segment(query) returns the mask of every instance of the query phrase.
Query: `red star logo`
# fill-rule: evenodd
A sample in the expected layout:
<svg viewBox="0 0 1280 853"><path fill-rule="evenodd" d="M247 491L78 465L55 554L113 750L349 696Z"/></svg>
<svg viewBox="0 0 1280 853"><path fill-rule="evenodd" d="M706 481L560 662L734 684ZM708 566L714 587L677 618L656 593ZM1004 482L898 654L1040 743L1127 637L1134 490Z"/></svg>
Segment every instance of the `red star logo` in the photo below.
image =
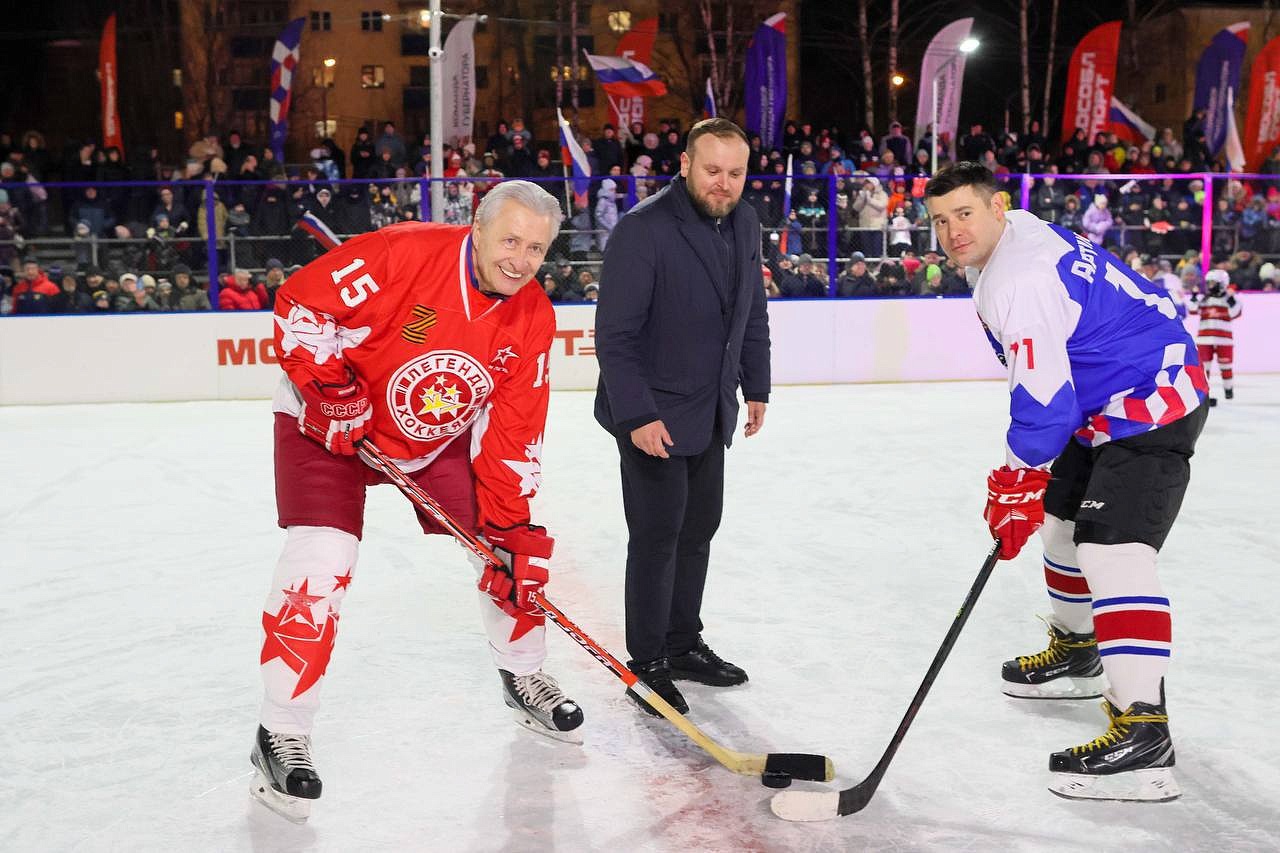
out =
<svg viewBox="0 0 1280 853"><path fill-rule="evenodd" d="M511 601L504 601L499 606L506 613L514 618L515 622L512 632L509 638L509 642L514 642L518 640L534 628L541 626L545 623L545 617L541 612L531 613L520 610Z"/></svg>
<svg viewBox="0 0 1280 853"><path fill-rule="evenodd" d="M282 590L285 601L285 607L281 610L280 622L301 621L314 628L315 624L311 608L317 602L323 599L324 595L314 595L308 594L308 586L309 578L304 578L301 586L296 590L288 589Z"/></svg>
<svg viewBox="0 0 1280 853"><path fill-rule="evenodd" d="M343 590L347 589L352 579L351 569L349 568L346 574L341 576L334 576L335 584L333 591Z"/></svg>
<svg viewBox="0 0 1280 853"><path fill-rule="evenodd" d="M285 625L290 607L287 603L276 616L263 612L262 623L266 636L260 658L260 665L278 658L300 677L291 698L296 698L315 684L325 672L335 641L338 615L330 611L327 615L323 626L317 630L307 631L294 619L290 625ZM289 633L290 628L299 633Z"/></svg>

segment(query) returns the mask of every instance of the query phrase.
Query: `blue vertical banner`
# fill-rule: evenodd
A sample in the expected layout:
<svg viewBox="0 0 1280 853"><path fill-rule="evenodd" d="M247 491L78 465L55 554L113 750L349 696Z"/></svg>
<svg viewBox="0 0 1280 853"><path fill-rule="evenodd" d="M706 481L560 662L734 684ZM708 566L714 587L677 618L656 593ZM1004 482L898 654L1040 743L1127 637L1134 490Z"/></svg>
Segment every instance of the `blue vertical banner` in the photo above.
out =
<svg viewBox="0 0 1280 853"><path fill-rule="evenodd" d="M748 132L759 134L765 151L780 146L787 105L787 63L785 21L786 13L778 13L765 20L753 36L746 55L744 100L745 110L745 125Z"/></svg>
<svg viewBox="0 0 1280 853"><path fill-rule="evenodd" d="M284 145L287 134L289 112L293 82L300 56L300 41L305 19L299 17L288 23L274 44L271 60L271 84L269 108L270 128L269 145L278 162L284 163Z"/></svg>
<svg viewBox="0 0 1280 853"><path fill-rule="evenodd" d="M1193 109L1206 109L1204 128L1207 146L1211 155L1216 155L1227 141L1229 122L1229 111L1234 103L1239 100L1240 80L1250 26L1248 22L1240 22L1220 30L1213 38L1202 54L1198 64Z"/></svg>

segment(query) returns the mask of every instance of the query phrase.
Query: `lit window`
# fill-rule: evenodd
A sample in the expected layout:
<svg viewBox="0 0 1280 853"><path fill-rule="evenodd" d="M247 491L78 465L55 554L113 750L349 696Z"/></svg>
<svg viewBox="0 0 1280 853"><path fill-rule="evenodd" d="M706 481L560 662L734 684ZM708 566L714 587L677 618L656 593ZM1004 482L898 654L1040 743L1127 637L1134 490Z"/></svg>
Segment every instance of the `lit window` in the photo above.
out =
<svg viewBox="0 0 1280 853"><path fill-rule="evenodd" d="M379 89L385 87L385 73L384 66L380 65L363 65L361 72L361 87L367 89Z"/></svg>

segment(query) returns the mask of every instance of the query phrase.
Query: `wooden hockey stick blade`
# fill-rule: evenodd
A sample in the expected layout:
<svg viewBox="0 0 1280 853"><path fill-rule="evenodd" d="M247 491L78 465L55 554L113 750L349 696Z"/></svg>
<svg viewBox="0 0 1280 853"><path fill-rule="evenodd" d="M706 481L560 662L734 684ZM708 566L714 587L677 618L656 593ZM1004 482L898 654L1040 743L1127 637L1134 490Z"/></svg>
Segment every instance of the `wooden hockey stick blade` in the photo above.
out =
<svg viewBox="0 0 1280 853"><path fill-rule="evenodd" d="M802 822L826 820L859 812L869 803L937 676L950 653L979 596L999 559L1000 541L995 540L981 568L899 725L876 767L862 782L841 791L782 791L772 796L770 806L775 815L786 820Z"/></svg>
<svg viewBox="0 0 1280 853"><path fill-rule="evenodd" d="M743 775L759 776L767 770L785 772L795 779L811 781L831 781L834 777L834 765L830 758L821 755L784 753L761 754L740 752L724 747L706 734L624 666L598 645L540 593L536 593L533 598L534 602L552 622L623 681L631 690L670 723L727 769Z"/></svg>
<svg viewBox="0 0 1280 853"><path fill-rule="evenodd" d="M598 644L540 592L532 594L532 600L545 616L648 703L656 711L725 767L736 773L759 776L767 770L786 772L795 779L814 781L832 781L835 767L829 758L819 755L783 753L758 754L737 752L719 745L653 691L603 647ZM491 549L471 532L463 528L424 490L406 475L371 441L366 439L359 445L358 454L370 465L381 472L420 510L436 520L465 548L484 561L496 564L500 562Z"/></svg>

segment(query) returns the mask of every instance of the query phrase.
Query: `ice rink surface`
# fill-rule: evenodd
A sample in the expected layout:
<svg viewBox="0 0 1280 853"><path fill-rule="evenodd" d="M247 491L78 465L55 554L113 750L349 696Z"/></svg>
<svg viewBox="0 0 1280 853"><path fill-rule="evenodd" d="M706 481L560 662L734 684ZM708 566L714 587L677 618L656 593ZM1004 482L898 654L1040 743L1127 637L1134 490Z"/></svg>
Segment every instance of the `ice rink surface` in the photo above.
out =
<svg viewBox="0 0 1280 853"><path fill-rule="evenodd" d="M1062 801L1044 790L1048 752L1094 738L1106 725L1097 701L1036 704L999 694L1000 660L1045 647L1039 613L1048 612L1036 548L999 567L888 774L866 811L822 824L786 824L768 811L769 788L725 770L663 722L639 714L609 672L552 628L548 668L586 711L582 748L542 739L512 724L475 613L472 569L450 539L420 536L406 500L390 486L371 490L366 539L343 615L315 737L315 757L326 788L307 826L294 826L248 799L249 754L259 700L260 611L283 535L274 525L268 402L0 408L4 548L0 567L0 849L8 851L857 851L1223 851L1280 849L1280 691L1275 640L1280 453L1280 376L1243 376L1236 401L1215 409L1202 438L1184 511L1161 556L1161 576L1174 607L1174 655L1168 691L1183 799L1154 805ZM750 671L750 685L730 690L688 687L692 719L727 746L746 751L815 751L833 757L841 788L862 779L877 761L979 567L990 541L980 518L987 470L1001 463L1005 389L998 383L779 388L762 433L729 451L725 520L714 547L704 613L710 645ZM559 540L549 597L621 659L624 541L615 447L591 419L591 394L555 393L545 445L545 484L535 512Z"/></svg>

